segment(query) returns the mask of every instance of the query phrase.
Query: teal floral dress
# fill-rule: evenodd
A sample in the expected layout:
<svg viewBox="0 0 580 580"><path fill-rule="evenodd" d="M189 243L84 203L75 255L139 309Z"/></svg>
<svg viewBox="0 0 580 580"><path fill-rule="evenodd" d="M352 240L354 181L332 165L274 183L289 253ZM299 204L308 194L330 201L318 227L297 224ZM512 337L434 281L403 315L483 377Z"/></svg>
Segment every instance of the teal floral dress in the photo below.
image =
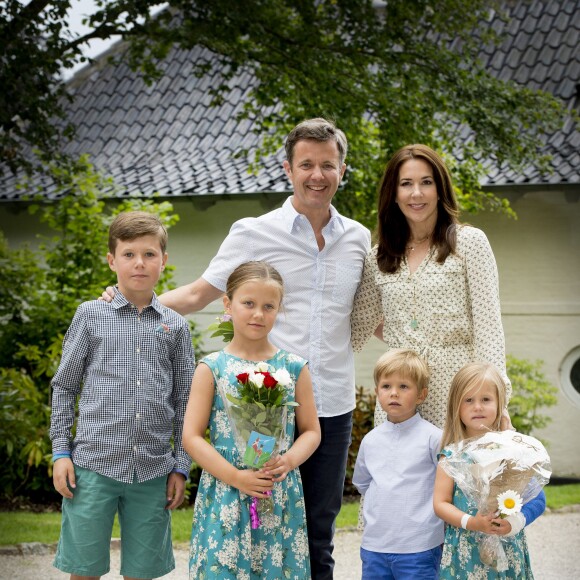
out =
<svg viewBox="0 0 580 580"><path fill-rule="evenodd" d="M288 474L285 480L274 485L273 495L274 511L260 516L261 523L258 529L251 529L250 510L251 497L217 479L206 471L202 472L195 504L190 549L190 579L273 580L287 579L306 580L311 577L303 493L299 470L295 469ZM216 387L209 422L211 443L218 452L237 468L244 468L220 393L220 389ZM209 355L202 360L212 371L216 383L226 392L237 393L236 375L256 366L256 361L248 361L220 351ZM294 400L296 380L307 361L280 349L273 358L266 361L274 372L285 367L292 379L287 388L289 400ZM290 447L294 438L294 409L289 406L286 434L286 450Z"/></svg>
<svg viewBox="0 0 580 580"><path fill-rule="evenodd" d="M509 565L507 570L499 572L482 563L479 554L478 537L482 537L481 533L446 525L446 530L439 578L444 579L469 580L513 579L524 580L533 580L533 576L524 529L513 537L502 541ZM477 507L469 500L458 486L454 483L453 504L461 510L472 515L477 514ZM449 456L450 452L447 448L442 450L441 455Z"/></svg>

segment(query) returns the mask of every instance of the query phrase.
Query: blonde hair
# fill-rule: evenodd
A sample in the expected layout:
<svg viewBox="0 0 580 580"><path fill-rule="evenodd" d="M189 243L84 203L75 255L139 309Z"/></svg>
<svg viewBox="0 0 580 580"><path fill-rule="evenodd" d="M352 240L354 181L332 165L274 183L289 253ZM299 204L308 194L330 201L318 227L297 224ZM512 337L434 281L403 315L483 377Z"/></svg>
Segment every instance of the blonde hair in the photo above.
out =
<svg viewBox="0 0 580 580"><path fill-rule="evenodd" d="M280 294L280 302L282 302L284 291L284 286L282 277L276 269L268 263L264 261L251 261L240 264L230 275L226 284L226 297L231 301L236 290L244 284L250 281L262 281L270 283L278 287Z"/></svg>
<svg viewBox="0 0 580 580"><path fill-rule="evenodd" d="M374 368L374 378L375 386L378 386L382 376L398 373L416 383L419 391L428 388L430 374L428 366L424 359L411 349L392 349L381 356L377 361Z"/></svg>
<svg viewBox="0 0 580 580"><path fill-rule="evenodd" d="M157 236L163 255L166 250L168 235L166 229L158 216L149 212L139 211L132 211L118 214L111 224L109 230L108 247L110 253L114 255L119 240L124 241L130 241L143 236L152 235Z"/></svg>
<svg viewBox="0 0 580 580"><path fill-rule="evenodd" d="M496 418L491 430L499 430L502 411L506 403L505 384L501 375L495 366L489 363L471 362L460 369L453 379L451 385L448 398L447 413L441 448L453 443L459 442L467 437L466 429L460 417L460 406L463 399L468 392L474 390L479 390L485 381L489 381L496 386L497 394L497 407Z"/></svg>

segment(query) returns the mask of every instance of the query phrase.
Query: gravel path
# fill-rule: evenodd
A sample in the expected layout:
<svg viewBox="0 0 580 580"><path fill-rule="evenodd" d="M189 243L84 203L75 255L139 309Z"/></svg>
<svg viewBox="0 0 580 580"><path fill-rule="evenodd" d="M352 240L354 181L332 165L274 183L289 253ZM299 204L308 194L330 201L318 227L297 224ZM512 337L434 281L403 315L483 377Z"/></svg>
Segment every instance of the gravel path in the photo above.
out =
<svg viewBox="0 0 580 580"><path fill-rule="evenodd" d="M533 570L536 580L576 580L580 578L580 559L578 555L580 548L580 508L575 506L572 510L547 513L526 528ZM68 576L52 568L53 549L45 546L36 546L24 545L32 553L21 555L7 555L6 552L16 552L18 548L0 550L0 580L65 580ZM360 580L360 560L359 556L360 532L356 531L340 530L335 536L335 580ZM166 580L187 579L187 548L183 546L175 550L177 565L176 570L162 578ZM102 577L107 580L118 580L122 578L118 573L119 561L119 550L113 549L111 559L111 572Z"/></svg>

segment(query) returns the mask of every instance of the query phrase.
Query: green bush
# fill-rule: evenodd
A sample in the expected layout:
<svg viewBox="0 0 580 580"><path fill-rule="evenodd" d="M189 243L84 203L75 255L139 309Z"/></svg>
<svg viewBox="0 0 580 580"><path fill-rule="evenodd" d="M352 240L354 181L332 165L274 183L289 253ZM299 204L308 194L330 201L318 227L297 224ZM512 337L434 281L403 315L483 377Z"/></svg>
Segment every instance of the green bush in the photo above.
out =
<svg viewBox="0 0 580 580"><path fill-rule="evenodd" d="M512 423L518 432L529 435L535 430L543 428L550 422L551 418L539 412L540 408L554 406L557 402L558 389L547 381L541 369L543 364L541 360L532 361L521 359L508 355L507 360L507 373L512 383L513 392L509 405L509 409Z"/></svg>
<svg viewBox="0 0 580 580"><path fill-rule="evenodd" d="M2 404L2 424L0 450L0 483L4 499L12 500L17 493L32 501L46 501L47 496L57 500L51 481L51 448L48 434L50 411L50 381L60 362L62 339L80 302L94 299L100 295L104 287L116 280L106 261L108 226L118 212L138 209L157 213L168 228L179 220L170 203L132 198L114 206L105 204L101 192L112 187L111 182L102 178L84 158L77 163L66 170L57 166L47 168L57 186L54 202L30 194L30 212L39 214L40 221L48 226L52 232L50 236L41 238L39 249L34 252L27 248L11 250L0 231L0 265L3 275L0 281L0 400ZM160 293L172 288L172 267L166 267L156 289ZM194 347L199 349L201 338L191 323Z"/></svg>

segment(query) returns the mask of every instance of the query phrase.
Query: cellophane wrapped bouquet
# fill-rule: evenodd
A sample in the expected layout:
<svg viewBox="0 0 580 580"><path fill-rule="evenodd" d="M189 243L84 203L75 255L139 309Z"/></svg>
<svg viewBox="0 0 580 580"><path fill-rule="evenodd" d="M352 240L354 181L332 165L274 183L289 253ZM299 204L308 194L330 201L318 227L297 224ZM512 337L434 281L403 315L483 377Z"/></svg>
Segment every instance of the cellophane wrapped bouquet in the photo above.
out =
<svg viewBox="0 0 580 580"><path fill-rule="evenodd" d="M299 406L296 402L287 400L287 387L292 379L286 369L272 370L266 362L260 362L236 376L238 382L236 395L222 390L221 395L233 432L237 448L246 466L253 469L259 469L271 458L286 450L286 435L288 406ZM260 524L259 517L272 509L273 503L272 498L262 499L252 498L250 509L252 527L257 528Z"/></svg>
<svg viewBox="0 0 580 580"><path fill-rule="evenodd" d="M493 513L503 517L519 512L523 505L538 495L544 486L548 483L551 473L549 456L543 444L536 438L513 431L488 432L479 438L467 439L447 447L451 454L442 458L440 465L459 487L473 506L480 512L486 514ZM509 568L503 544L511 538L480 533L478 539L481 562L500 572Z"/></svg>

